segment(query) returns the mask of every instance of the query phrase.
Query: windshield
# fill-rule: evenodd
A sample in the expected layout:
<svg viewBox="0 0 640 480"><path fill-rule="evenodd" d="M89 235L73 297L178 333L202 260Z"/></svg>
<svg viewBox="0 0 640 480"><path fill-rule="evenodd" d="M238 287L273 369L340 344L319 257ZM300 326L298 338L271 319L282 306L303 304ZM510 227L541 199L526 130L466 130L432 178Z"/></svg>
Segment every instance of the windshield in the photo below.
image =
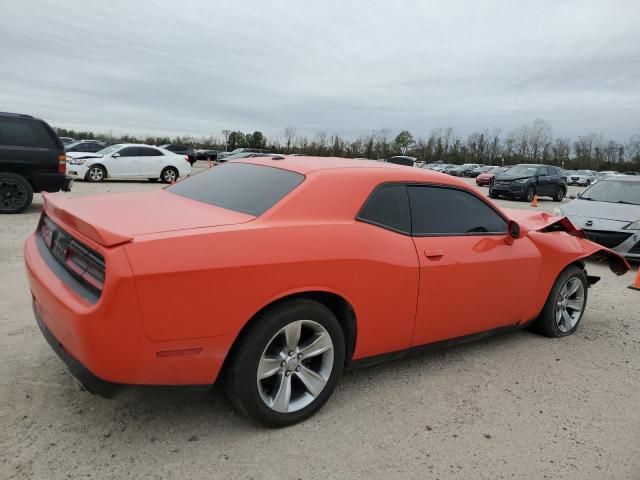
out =
<svg viewBox="0 0 640 480"><path fill-rule="evenodd" d="M102 149L97 152L95 153L103 156L108 155L119 149L123 145L115 144Z"/></svg>
<svg viewBox="0 0 640 480"><path fill-rule="evenodd" d="M603 179L589 187L579 198L586 200L590 200L615 203L624 203L640 205L640 182L632 181L626 181L615 179Z"/></svg>
<svg viewBox="0 0 640 480"><path fill-rule="evenodd" d="M190 199L228 209L257 216L265 212L288 194L303 181L305 177L298 173L278 168L242 163L227 163L212 168L172 185L164 190Z"/></svg>
<svg viewBox="0 0 640 480"><path fill-rule="evenodd" d="M538 166L524 165L517 165L504 172L512 175L525 176L534 176L538 170Z"/></svg>

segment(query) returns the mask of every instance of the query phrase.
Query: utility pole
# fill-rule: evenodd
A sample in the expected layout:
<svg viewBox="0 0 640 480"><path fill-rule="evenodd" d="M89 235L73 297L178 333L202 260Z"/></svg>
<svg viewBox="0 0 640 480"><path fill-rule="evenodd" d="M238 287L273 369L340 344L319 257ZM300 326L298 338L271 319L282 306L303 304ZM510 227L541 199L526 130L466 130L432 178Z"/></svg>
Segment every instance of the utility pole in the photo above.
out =
<svg viewBox="0 0 640 480"><path fill-rule="evenodd" d="M221 131L225 138L225 152L228 151L228 137L231 132L230 130L224 129Z"/></svg>

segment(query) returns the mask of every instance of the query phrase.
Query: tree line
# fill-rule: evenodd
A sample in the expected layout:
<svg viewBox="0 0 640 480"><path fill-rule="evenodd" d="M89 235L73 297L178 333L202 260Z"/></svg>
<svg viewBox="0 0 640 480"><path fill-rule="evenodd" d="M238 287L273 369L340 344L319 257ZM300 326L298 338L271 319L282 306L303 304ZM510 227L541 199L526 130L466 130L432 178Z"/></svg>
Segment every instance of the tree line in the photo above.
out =
<svg viewBox="0 0 640 480"><path fill-rule="evenodd" d="M424 136L415 136L405 129L394 136L389 128L383 128L357 138L348 139L335 134L320 131L311 137L300 134L292 127L287 127L279 134L269 138L261 132L224 131L223 136L181 136L169 137L149 136L139 137L131 135L115 136L110 132L104 133L84 132L61 128L56 128L59 135L82 139L92 138L109 142L128 143L144 143L158 145L172 143L187 144L195 147L230 151L237 148L261 148L276 153L294 153L306 155L377 159L387 158L394 155L409 155L426 162L440 161L453 164L472 163L481 163L489 165L513 165L519 163L544 163L557 165L569 169L620 170L640 170L640 132L634 135L625 143L607 139L603 134L590 133L573 138L555 137L551 125L543 119L538 118L531 123L507 132L497 128L475 131L464 137L457 135L452 128L435 129Z"/></svg>

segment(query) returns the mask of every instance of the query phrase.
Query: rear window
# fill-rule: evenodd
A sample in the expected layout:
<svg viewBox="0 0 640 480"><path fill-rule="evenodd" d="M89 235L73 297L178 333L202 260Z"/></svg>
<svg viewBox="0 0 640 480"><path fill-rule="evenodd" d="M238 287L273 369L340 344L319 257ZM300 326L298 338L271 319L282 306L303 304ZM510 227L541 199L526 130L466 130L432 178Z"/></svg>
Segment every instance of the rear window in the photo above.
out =
<svg viewBox="0 0 640 480"><path fill-rule="evenodd" d="M57 142L41 121L12 118L0 118L0 144L5 145L23 146L27 147L58 148Z"/></svg>
<svg viewBox="0 0 640 480"><path fill-rule="evenodd" d="M261 215L283 198L303 181L305 177L299 173L272 167L239 163L229 163L214 167L167 188L166 191L194 200L224 208L256 216Z"/></svg>

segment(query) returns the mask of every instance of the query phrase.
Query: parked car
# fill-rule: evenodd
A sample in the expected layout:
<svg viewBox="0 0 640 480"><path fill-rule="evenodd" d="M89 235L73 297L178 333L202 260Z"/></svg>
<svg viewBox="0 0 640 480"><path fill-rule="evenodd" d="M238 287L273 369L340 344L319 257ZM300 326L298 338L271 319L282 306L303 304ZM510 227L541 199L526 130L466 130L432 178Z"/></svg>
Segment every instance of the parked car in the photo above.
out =
<svg viewBox="0 0 640 480"><path fill-rule="evenodd" d="M467 168L463 165L454 165L449 168L444 169L443 172L449 175L459 177L463 177L466 169Z"/></svg>
<svg viewBox="0 0 640 480"><path fill-rule="evenodd" d="M505 171L506 169L503 167L492 167L491 169L480 174L476 178L476 184L479 186L489 186L493 180L496 175Z"/></svg>
<svg viewBox="0 0 640 480"><path fill-rule="evenodd" d="M101 182L106 179L145 178L151 181L161 180L166 183L171 183L182 177L189 175L191 171L190 163L185 155L181 155L162 148L141 144L116 144L105 148L94 154L75 155L69 160L68 173L71 177L92 182Z"/></svg>
<svg viewBox="0 0 640 480"><path fill-rule="evenodd" d="M621 173L624 175L640 175L640 173L633 171L626 171Z"/></svg>
<svg viewBox="0 0 640 480"><path fill-rule="evenodd" d="M266 149L252 148L237 148L230 152L222 152L218 154L217 161L226 161L226 158L232 155L243 153L268 153Z"/></svg>
<svg viewBox="0 0 640 480"><path fill-rule="evenodd" d="M218 378L236 409L258 422L275 427L290 425L311 416L329 399L344 368L375 363L386 356L465 341L531 325L548 337L563 337L576 332L587 305L587 288L598 279L586 274L584 258L605 257L617 275L630 268L624 257L589 241L567 219L521 210L503 211L465 182L419 169L362 160L303 157L260 158L224 163L161 190L68 199L47 195L37 231L26 239L24 256L36 320L46 339L77 379L93 392L111 396L121 385L190 385L208 389ZM192 295L204 284L217 286L205 295ZM498 291L502 293L499 302L486 302Z"/></svg>
<svg viewBox="0 0 640 480"><path fill-rule="evenodd" d="M566 194L567 190L566 178L557 167L548 165L534 164L519 164L503 172L496 175L489 189L489 196L493 198L497 198L501 196L523 200L531 202L535 195L552 197L554 201L560 202Z"/></svg>
<svg viewBox="0 0 640 480"><path fill-rule="evenodd" d="M617 175L620 173L616 171L599 171L601 172L597 172L597 176L600 177L611 175Z"/></svg>
<svg viewBox="0 0 640 480"><path fill-rule="evenodd" d="M55 132L46 122L28 115L0 112L0 213L8 214L22 212L31 205L34 192L46 192L69 191L73 182L66 175L66 155L62 144Z"/></svg>
<svg viewBox="0 0 640 480"><path fill-rule="evenodd" d="M463 168L461 177L462 176L467 177L471 177L471 172L483 166L482 164L463 164L462 167Z"/></svg>
<svg viewBox="0 0 640 480"><path fill-rule="evenodd" d="M106 143L96 140L83 140L70 143L64 146L66 152L94 153L106 147Z"/></svg>
<svg viewBox="0 0 640 480"><path fill-rule="evenodd" d="M63 144L63 145L67 145L75 142L76 140L71 137L59 137L59 138Z"/></svg>
<svg viewBox="0 0 640 480"><path fill-rule="evenodd" d="M557 214L566 215L573 224L582 229L590 240L612 249L630 259L640 260L640 177L618 175L604 177L594 183L569 203L558 210Z"/></svg>
<svg viewBox="0 0 640 480"><path fill-rule="evenodd" d="M576 174L576 171L574 170L561 170L561 172L565 177L568 185L570 183L571 177L571 176Z"/></svg>
<svg viewBox="0 0 640 480"><path fill-rule="evenodd" d="M271 157L276 156L276 154L267 152L241 152L226 157L224 160L225 162L235 160L247 158L264 157Z"/></svg>
<svg viewBox="0 0 640 480"><path fill-rule="evenodd" d="M577 170L574 174L570 176L570 178L567 183L570 185L585 186L589 185L596 180L597 176L597 172L590 170Z"/></svg>
<svg viewBox="0 0 640 480"><path fill-rule="evenodd" d="M399 165L409 166L413 167L416 166L416 159L415 157L405 156L394 156L387 159L386 162Z"/></svg>
<svg viewBox="0 0 640 480"><path fill-rule="evenodd" d="M208 149L197 149L193 152L195 152L195 156L196 160L205 160L205 161L209 160L213 161L217 159L218 154L218 150Z"/></svg>
<svg viewBox="0 0 640 480"><path fill-rule="evenodd" d="M189 146L180 144L166 144L158 147L182 156L186 156L189 163L192 165L196 162L196 156L195 152L193 148Z"/></svg>
<svg viewBox="0 0 640 480"><path fill-rule="evenodd" d="M490 171L494 169L500 167L488 165L483 165L466 171L468 172L464 175L471 178L475 178L479 175Z"/></svg>

